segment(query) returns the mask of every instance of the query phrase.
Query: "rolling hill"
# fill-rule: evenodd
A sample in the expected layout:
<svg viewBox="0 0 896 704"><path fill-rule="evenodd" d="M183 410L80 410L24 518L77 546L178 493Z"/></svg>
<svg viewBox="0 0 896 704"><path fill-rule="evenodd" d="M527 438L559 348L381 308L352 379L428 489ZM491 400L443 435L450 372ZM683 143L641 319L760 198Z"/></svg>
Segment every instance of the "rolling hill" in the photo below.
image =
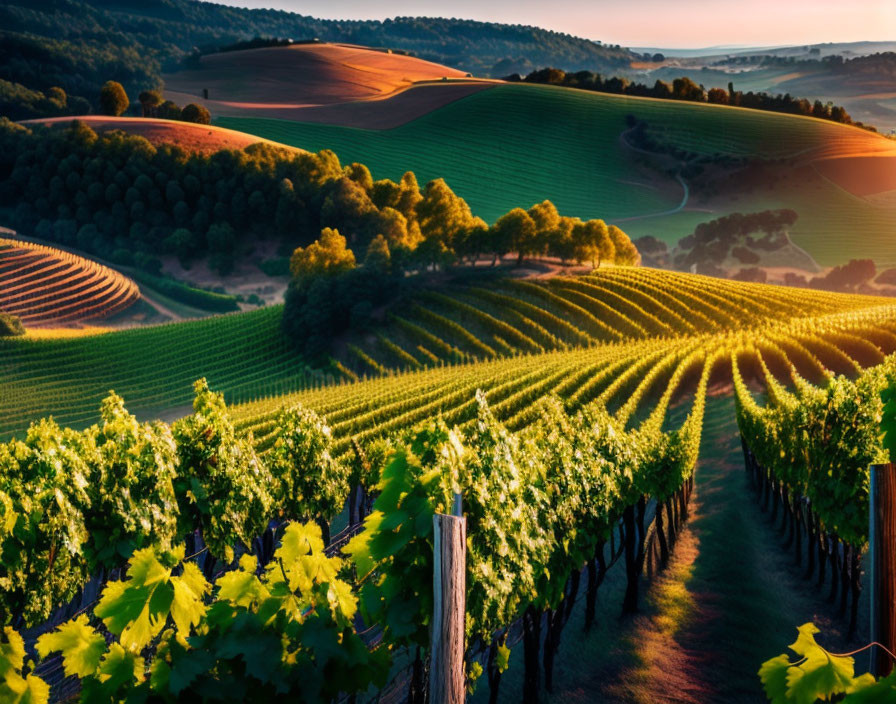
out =
<svg viewBox="0 0 896 704"><path fill-rule="evenodd" d="M791 95L832 102L845 107L852 118L875 126L881 133L892 133L896 128L896 75L893 68L896 63L896 42L856 42L759 49L721 51L712 49L695 52L665 52L665 61L658 63L634 63L631 71L624 71L625 75L640 82L652 83L657 79L668 81L686 75L708 89L715 87L724 88L732 81L737 90Z"/></svg>
<svg viewBox="0 0 896 704"><path fill-rule="evenodd" d="M28 327L49 327L95 321L112 316L126 309L139 299L140 291L135 283L123 275L104 266L61 250L20 241L0 238L0 311L16 315Z"/></svg>
<svg viewBox="0 0 896 704"><path fill-rule="evenodd" d="M591 276L547 282L498 281L478 288L444 289L440 295L419 298L408 312L396 308L393 322L354 342L360 352L377 361L380 369L364 368L358 355L347 350L342 359L376 378L346 384L350 371L340 380L312 371L288 345L280 330L280 306L201 320L78 337L0 340L0 439L23 433L31 420L50 415L66 425L83 426L96 420L99 401L113 388L127 400L128 408L144 417L173 417L188 412L193 380L203 376L231 402L251 402L235 411L245 429L251 428L261 440L270 428L270 417L287 397L327 414L344 446L352 433L370 430L379 418L394 419L395 427L432 416L442 410L465 420L477 387L487 391L502 417L523 425L528 402L553 392L580 404L599 396L618 407L633 397L632 406L680 365L732 344L764 345L771 367L786 370L792 362L808 379L818 379L824 367L844 373L880 361L883 353L896 351L896 309L888 299L779 288L638 268L621 268ZM512 306L503 298L509 290L516 299ZM649 377L637 394L630 393L645 377Z"/></svg>
<svg viewBox="0 0 896 704"><path fill-rule="evenodd" d="M167 144L180 147L188 151L211 153L223 149L243 149L248 146L262 142L287 149L295 150L296 148L256 136L217 126L162 119L86 115L80 116L49 118L22 121L22 124L37 124L49 126L68 127L74 119L82 122L98 133L120 130L133 135L143 137L156 146Z"/></svg>
<svg viewBox="0 0 896 704"><path fill-rule="evenodd" d="M217 112L228 107L248 112L304 107L387 97L419 81L466 78L467 74L462 71L402 54L349 45L312 43L212 53L198 58L198 66L165 75L166 94L179 103L201 98L206 90L209 96L207 104Z"/></svg>
<svg viewBox="0 0 896 704"><path fill-rule="evenodd" d="M891 236L896 209L893 205L896 142L863 130L814 119L724 106L600 94L556 87L500 84L446 105L393 129L377 130L274 119L221 117L215 123L311 150L333 149L344 162L359 161L369 166L375 178L399 178L404 171L413 170L421 182L441 176L481 216L491 221L510 208L551 199L562 212L583 217L602 217L618 224L634 237L649 233L672 244L692 231L695 224L733 212L753 212L773 208L791 208L800 215L791 238L825 267L856 257L870 257L883 267L896 265L896 243ZM630 140L632 119L644 124L654 146L647 150ZM377 103L385 111L391 101Z"/></svg>

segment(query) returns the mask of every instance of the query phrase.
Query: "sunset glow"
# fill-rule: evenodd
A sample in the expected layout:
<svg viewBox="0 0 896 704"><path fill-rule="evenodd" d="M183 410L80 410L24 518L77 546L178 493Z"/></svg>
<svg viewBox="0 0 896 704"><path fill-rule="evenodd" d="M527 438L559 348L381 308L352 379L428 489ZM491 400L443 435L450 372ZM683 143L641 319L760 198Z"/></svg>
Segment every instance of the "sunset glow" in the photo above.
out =
<svg viewBox="0 0 896 704"><path fill-rule="evenodd" d="M346 0L336 3L320 0L225 0L225 4L242 7L281 9L319 17L339 19L382 19L399 16L445 16L483 21L532 25L624 46L671 47L752 46L795 45L834 42L888 40L896 37L896 3L883 0L863 0L847 3L830 0L798 0L783 3L776 0L689 0L681 2L650 0L634 3L623 0L561 0L552 4L532 0L501 0L485 3L474 0L458 0L446 12L446 5L439 0L394 0L374 4L361 0Z"/></svg>

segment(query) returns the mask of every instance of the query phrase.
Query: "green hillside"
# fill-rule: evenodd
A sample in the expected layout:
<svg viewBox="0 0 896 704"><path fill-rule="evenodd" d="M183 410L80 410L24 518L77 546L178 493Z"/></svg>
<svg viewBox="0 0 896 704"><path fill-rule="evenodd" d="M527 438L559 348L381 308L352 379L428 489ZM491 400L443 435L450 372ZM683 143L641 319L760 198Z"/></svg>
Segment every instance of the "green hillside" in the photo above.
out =
<svg viewBox="0 0 896 704"><path fill-rule="evenodd" d="M84 426L96 420L100 401L111 388L124 397L130 409L144 417L169 417L186 412L192 400L192 381L204 376L232 402L259 400L253 411L239 412L263 437L266 419L285 393L301 391L318 410L338 413L332 420L341 434L364 428L382 416L381 406L403 409L396 422L410 422L460 403L465 414L476 388L501 388L493 400L513 398L497 408L509 419L528 408L527 402L548 393L560 393L582 403L611 388L610 397L647 373L653 360L660 379L668 378L676 363L746 334L756 339L788 339L783 353L812 379L822 366L847 373L896 349L896 339L886 326L896 318L888 299L766 286L642 268L618 268L583 277L542 280L500 280L473 286L450 285L396 304L376 330L340 342L335 353L344 367L343 381L354 376L382 377L356 383L320 386L324 375L311 373L280 332L281 306L196 321L77 337L0 339L0 440L22 433L31 421L51 414L65 425ZM842 316L842 325L860 334L825 329L820 337L812 326L828 316Z"/></svg>
<svg viewBox="0 0 896 704"><path fill-rule="evenodd" d="M233 400L302 387L311 379L303 362L290 350L279 330L282 307L277 306L256 311L209 318L203 320L74 337L0 339L0 440L25 430L30 421L52 414L62 424L80 427L96 420L100 401L113 389L127 399L131 410L147 417L158 417L173 408L189 406L193 398L191 384L202 376Z"/></svg>
<svg viewBox="0 0 896 704"><path fill-rule="evenodd" d="M370 166L374 177L398 179L405 170L413 170L421 182L441 176L484 218L491 221L509 209L551 198L562 212L583 217L600 217L616 222L632 235L652 234L673 243L691 231L696 223L729 213L789 207L801 214L792 238L823 264L837 264L851 257L868 256L885 265L896 264L896 245L891 236L896 209L854 195L817 173L812 165L817 159L852 155L895 154L896 144L865 131L820 120L724 106L609 95L546 86L501 85L457 101L393 130L378 131L258 118L219 118L217 124L311 150L333 149L343 162L359 161ZM646 158L622 141L628 115L648 124L649 132L668 146L689 152L691 161L724 163L730 178L713 193L690 195L680 210L685 194L667 160L664 169L640 164ZM744 164L759 160L770 170L759 183L739 184L737 172Z"/></svg>

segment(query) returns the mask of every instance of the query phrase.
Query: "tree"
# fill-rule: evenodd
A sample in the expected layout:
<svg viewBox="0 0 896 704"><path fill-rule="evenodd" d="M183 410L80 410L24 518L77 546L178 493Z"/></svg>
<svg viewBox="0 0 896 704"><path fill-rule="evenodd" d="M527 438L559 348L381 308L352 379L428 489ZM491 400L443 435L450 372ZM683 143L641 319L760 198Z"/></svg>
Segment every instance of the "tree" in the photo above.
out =
<svg viewBox="0 0 896 704"><path fill-rule="evenodd" d="M61 87L53 86L48 89L46 93L47 99L51 101L59 110L66 108L68 100L66 92Z"/></svg>
<svg viewBox="0 0 896 704"><path fill-rule="evenodd" d="M703 87L698 85L688 77L681 77L673 80L672 92L674 99L694 101L702 101L706 98Z"/></svg>
<svg viewBox="0 0 896 704"><path fill-rule="evenodd" d="M25 329L18 317L4 312L0 312L0 337L7 337L20 336L25 334Z"/></svg>
<svg viewBox="0 0 896 704"><path fill-rule="evenodd" d="M181 109L177 104L170 100L166 100L157 107L157 117L162 119L177 120L181 120Z"/></svg>
<svg viewBox="0 0 896 704"><path fill-rule="evenodd" d="M418 245L422 238L419 227L415 221L408 222L407 218L399 211L389 206L381 208L378 218L378 230L385 238L390 248L399 247L412 251Z"/></svg>
<svg viewBox="0 0 896 704"><path fill-rule="evenodd" d="M380 234L373 239L368 246L363 265L366 268L381 274L388 274L391 270L391 255L388 243L384 236Z"/></svg>
<svg viewBox="0 0 896 704"><path fill-rule="evenodd" d="M573 229L573 245L576 259L580 262L591 260L592 268L598 268L603 260L613 260L615 256L615 247L610 237L608 228L603 220L593 219L583 223L577 223Z"/></svg>
<svg viewBox="0 0 896 704"><path fill-rule="evenodd" d="M713 88L708 91L707 98L708 102L716 104L727 105L729 102L729 95L726 90L719 88Z"/></svg>
<svg viewBox="0 0 896 704"><path fill-rule="evenodd" d="M541 203L532 206L527 212L534 222L536 226L536 240L539 253L543 253L548 250L550 242L560 224L560 216L554 204L550 200L546 200Z"/></svg>
<svg viewBox="0 0 896 704"><path fill-rule="evenodd" d="M523 265L524 257L537 253L539 249L538 245L536 224L526 211L520 208L515 208L500 218L505 222L505 226L511 227L511 245L518 255L517 266Z"/></svg>
<svg viewBox="0 0 896 704"><path fill-rule="evenodd" d="M455 240L470 230L475 224L473 216L467 203L453 192L442 178L429 182L424 189L422 199L416 206L416 212L426 247L426 251L430 253L430 261L434 263L444 254L451 255L454 250Z"/></svg>
<svg viewBox="0 0 896 704"><path fill-rule="evenodd" d="M640 264L640 255L637 249L626 234L619 228L613 224L608 227L609 237L613 245L615 252L614 259L616 264L634 266Z"/></svg>
<svg viewBox="0 0 896 704"><path fill-rule="evenodd" d="M120 83L113 81L108 81L101 87L100 98L100 104L102 113L110 116L119 116L129 107L129 100L124 88Z"/></svg>
<svg viewBox="0 0 896 704"><path fill-rule="evenodd" d="M559 219L557 228L554 231L548 245L548 253L552 256L559 258L564 265L571 258L575 256L573 233L576 225L581 222L578 218L564 216Z"/></svg>
<svg viewBox="0 0 896 704"><path fill-rule="evenodd" d="M493 265L509 251L516 250L518 254L518 264L522 263L524 255L529 252L535 241L536 229L535 223L528 213L520 208L516 208L503 215L492 227L489 237L495 257Z"/></svg>
<svg viewBox="0 0 896 704"><path fill-rule="evenodd" d="M203 106L194 103L190 103L184 107L181 113L181 119L186 122L209 125L211 121L211 117L209 111Z"/></svg>
<svg viewBox="0 0 896 704"><path fill-rule="evenodd" d="M227 223L214 223L209 229L206 235L210 255L209 262L211 267L224 276L233 270L234 262L234 254L236 246L236 236L232 227Z"/></svg>
<svg viewBox="0 0 896 704"><path fill-rule="evenodd" d="M318 240L305 248L298 247L293 253L290 260L290 271L293 277L298 279L307 278L323 274L337 274L353 269L355 265L355 258L353 252L347 248L345 237L341 236L337 230L324 227Z"/></svg>
<svg viewBox="0 0 896 704"><path fill-rule="evenodd" d="M180 263L183 268L189 268L190 259L195 253L197 249L197 239L193 233L189 229L183 228L177 228L164 241L164 245L166 250L174 253L178 258Z"/></svg>
<svg viewBox="0 0 896 704"><path fill-rule="evenodd" d="M157 109L162 103L163 99L160 93L154 90L140 92L138 99L142 106L144 118L156 117Z"/></svg>

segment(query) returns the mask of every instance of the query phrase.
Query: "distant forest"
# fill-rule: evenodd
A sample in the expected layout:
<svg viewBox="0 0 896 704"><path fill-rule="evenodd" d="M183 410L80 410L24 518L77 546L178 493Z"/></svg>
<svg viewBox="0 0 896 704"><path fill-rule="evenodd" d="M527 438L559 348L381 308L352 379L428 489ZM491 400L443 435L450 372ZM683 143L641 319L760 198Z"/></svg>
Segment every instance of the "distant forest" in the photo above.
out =
<svg viewBox="0 0 896 704"><path fill-rule="evenodd" d="M175 69L194 52L207 53L255 37L342 42L397 49L478 75L491 76L528 71L547 64L562 65L572 69L610 70L628 66L634 58L641 58L628 50L534 27L446 19L405 17L382 21L326 21L278 10L250 10L187 0L8 0L0 5L0 114L14 119L84 113L87 105L97 110L100 88L108 79L121 83L129 95L162 87L161 73Z"/></svg>
<svg viewBox="0 0 896 704"><path fill-rule="evenodd" d="M801 69L823 69L839 75L856 79L868 77L878 80L885 79L896 79L896 52L880 52L873 54L848 58L838 55L831 55L818 58L790 57L756 54L728 57L715 62L710 66L787 67L795 67Z"/></svg>
<svg viewBox="0 0 896 704"><path fill-rule="evenodd" d="M854 120L842 106L814 101L785 94L772 95L764 92L745 92L735 90L733 83L729 83L728 90L717 88L706 89L687 77L675 78L671 84L658 79L652 86L635 82L619 77L604 78L599 74L589 71L567 72L554 68L546 68L532 72L524 77L516 74L505 77L506 80L568 87L605 93L728 105L789 114L808 116L877 131L874 127Z"/></svg>

